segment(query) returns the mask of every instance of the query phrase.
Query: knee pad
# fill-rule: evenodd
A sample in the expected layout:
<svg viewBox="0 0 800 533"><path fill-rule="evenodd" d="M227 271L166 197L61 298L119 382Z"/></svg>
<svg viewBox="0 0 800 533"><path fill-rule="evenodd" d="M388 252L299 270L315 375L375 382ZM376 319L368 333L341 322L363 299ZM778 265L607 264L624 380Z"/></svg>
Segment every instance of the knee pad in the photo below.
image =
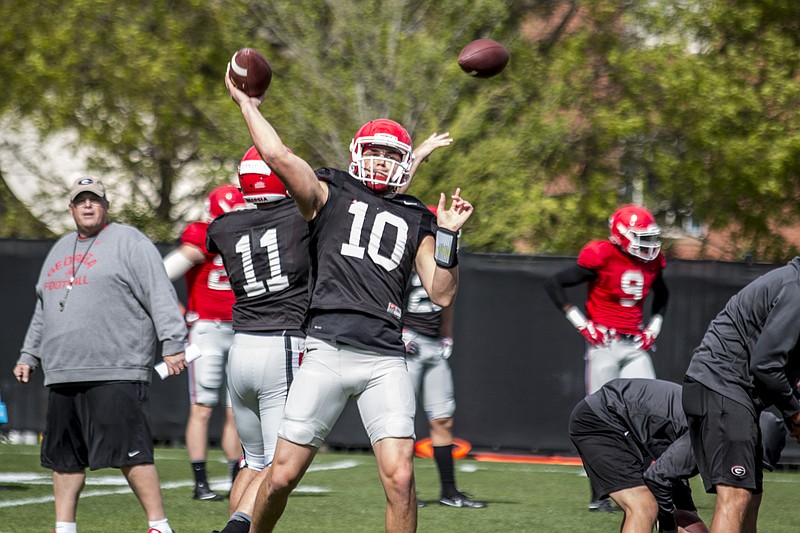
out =
<svg viewBox="0 0 800 533"><path fill-rule="evenodd" d="M281 424L278 433L279 437L298 445L310 445L319 448L324 440L324 436L316 435L312 428L305 424L284 420Z"/></svg>

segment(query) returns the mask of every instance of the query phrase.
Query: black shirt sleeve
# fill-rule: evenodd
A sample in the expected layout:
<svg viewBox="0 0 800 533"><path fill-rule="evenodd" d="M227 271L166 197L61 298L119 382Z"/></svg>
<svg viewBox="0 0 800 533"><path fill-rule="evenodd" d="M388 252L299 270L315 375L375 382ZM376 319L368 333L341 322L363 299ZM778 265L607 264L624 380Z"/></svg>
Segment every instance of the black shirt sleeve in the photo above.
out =
<svg viewBox="0 0 800 533"><path fill-rule="evenodd" d="M644 475L644 481L658 502L658 520L665 530L673 530L675 521L674 514L676 504L680 503L682 509L694 511L694 505L689 487L682 480L697 474L697 469L688 431L672 443L665 451L647 470Z"/></svg>
<svg viewBox="0 0 800 533"><path fill-rule="evenodd" d="M595 272L589 269L576 264L557 273L546 280L544 286L549 296L558 309L563 311L565 307L572 304L568 300L564 289L575 286L595 280L597 276Z"/></svg>
<svg viewBox="0 0 800 533"><path fill-rule="evenodd" d="M785 419L800 411L800 403L794 395L794 384L790 383L785 372L790 354L798 343L800 335L800 327L797 320L797 310L800 305L800 287L796 284L787 284L781 292L763 327L763 331L754 348L750 363L750 369L755 379L758 393L768 404L774 404L782 413Z"/></svg>
<svg viewBox="0 0 800 533"><path fill-rule="evenodd" d="M653 295L652 308L652 314L654 315L658 314L664 316L665 314L669 296L668 290L663 278L663 274L660 272L653 282L651 289Z"/></svg>

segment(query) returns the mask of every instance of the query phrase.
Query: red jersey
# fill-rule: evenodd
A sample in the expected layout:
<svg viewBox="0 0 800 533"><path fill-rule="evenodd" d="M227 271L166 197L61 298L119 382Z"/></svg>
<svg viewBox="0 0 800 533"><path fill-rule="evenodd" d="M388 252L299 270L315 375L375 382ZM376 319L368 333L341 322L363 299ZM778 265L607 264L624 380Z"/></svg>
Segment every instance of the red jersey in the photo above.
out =
<svg viewBox="0 0 800 533"><path fill-rule="evenodd" d="M588 317L597 324L614 329L621 334L639 334L642 328L644 302L654 281L666 266L666 258L660 253L653 261L645 262L624 252L617 246L608 241L590 241L581 251L577 260L578 265L596 272L597 279L589 284L586 307Z"/></svg>
<svg viewBox="0 0 800 533"><path fill-rule="evenodd" d="M218 320L228 322L232 322L232 307L235 302L235 297L231 287L220 255L211 254L207 251L206 244L207 222L193 222L184 231L181 237L181 242L199 248L206 257L203 262L192 267L185 275L187 283L188 293L187 320L201 319L206 320Z"/></svg>

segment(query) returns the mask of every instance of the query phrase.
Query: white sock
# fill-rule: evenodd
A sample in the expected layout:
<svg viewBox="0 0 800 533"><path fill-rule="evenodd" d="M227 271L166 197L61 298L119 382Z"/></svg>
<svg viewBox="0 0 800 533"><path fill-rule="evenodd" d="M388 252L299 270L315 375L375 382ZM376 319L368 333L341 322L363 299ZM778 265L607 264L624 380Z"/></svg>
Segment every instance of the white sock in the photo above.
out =
<svg viewBox="0 0 800 533"><path fill-rule="evenodd" d="M149 527L156 530L161 533L173 533L173 531L169 524L167 519L165 518L161 520L149 521Z"/></svg>
<svg viewBox="0 0 800 533"><path fill-rule="evenodd" d="M77 526L75 522L56 522L55 529L54 533L77 533Z"/></svg>

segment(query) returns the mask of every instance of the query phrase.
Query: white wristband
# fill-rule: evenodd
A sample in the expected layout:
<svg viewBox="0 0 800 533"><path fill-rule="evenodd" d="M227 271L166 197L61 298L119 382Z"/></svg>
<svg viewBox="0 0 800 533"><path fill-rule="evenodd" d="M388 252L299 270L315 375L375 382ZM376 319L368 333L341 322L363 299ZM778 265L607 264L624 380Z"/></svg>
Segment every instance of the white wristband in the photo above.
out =
<svg viewBox="0 0 800 533"><path fill-rule="evenodd" d="M565 314L568 321L577 329L581 329L585 328L587 324L587 320L583 314L579 309L575 307L571 307Z"/></svg>
<svg viewBox="0 0 800 533"><path fill-rule="evenodd" d="M653 336L657 337L660 333L663 321L663 316L658 314L652 316L650 321L646 329L652 332Z"/></svg>
<svg viewBox="0 0 800 533"><path fill-rule="evenodd" d="M182 276L192 268L193 263L178 249L170 253L164 258L163 263L169 279L174 282Z"/></svg>

